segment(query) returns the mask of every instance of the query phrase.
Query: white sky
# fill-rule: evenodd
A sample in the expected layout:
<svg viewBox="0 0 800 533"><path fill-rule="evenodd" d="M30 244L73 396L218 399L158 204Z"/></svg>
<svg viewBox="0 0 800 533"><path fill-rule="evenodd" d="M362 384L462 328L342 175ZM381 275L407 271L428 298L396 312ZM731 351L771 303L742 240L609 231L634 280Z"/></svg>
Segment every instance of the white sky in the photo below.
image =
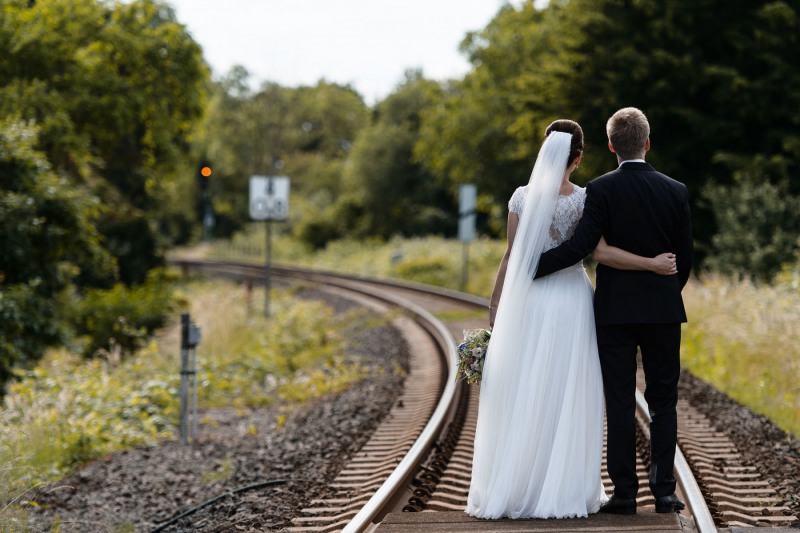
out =
<svg viewBox="0 0 800 533"><path fill-rule="evenodd" d="M216 78L223 76L234 64L242 65L249 71L256 85L263 81L274 81L284 86L315 85L320 79L343 84L349 83L371 104L385 97L403 80L404 71L409 68L421 68L427 78L442 80L462 77L471 67L457 48L468 31L482 30L507 0L167 0L175 9L179 22L185 24L195 40L200 44Z"/></svg>

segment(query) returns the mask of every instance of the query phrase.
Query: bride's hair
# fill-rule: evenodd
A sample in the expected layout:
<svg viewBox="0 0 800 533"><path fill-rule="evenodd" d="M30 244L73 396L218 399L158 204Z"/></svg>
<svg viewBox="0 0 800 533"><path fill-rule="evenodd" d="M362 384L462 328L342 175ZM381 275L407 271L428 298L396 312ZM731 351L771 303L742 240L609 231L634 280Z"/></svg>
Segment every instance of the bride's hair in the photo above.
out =
<svg viewBox="0 0 800 533"><path fill-rule="evenodd" d="M572 135L572 139L570 147L570 152L567 164L567 168L571 165L584 149L584 135L581 127L577 122L567 119L559 119L551 123L545 130L545 139L552 131L558 131L568 133Z"/></svg>

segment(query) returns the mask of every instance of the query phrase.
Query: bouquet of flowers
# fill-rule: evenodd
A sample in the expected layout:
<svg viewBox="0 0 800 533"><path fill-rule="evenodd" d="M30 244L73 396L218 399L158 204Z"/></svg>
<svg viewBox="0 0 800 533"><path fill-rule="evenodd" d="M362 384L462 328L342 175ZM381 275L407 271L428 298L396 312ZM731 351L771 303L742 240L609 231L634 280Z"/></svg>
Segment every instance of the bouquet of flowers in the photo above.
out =
<svg viewBox="0 0 800 533"><path fill-rule="evenodd" d="M486 356L491 333L491 329L475 329L473 330L464 330L464 340L457 346L458 358L458 372L457 379L464 379L469 384L476 384L481 382L482 371Z"/></svg>

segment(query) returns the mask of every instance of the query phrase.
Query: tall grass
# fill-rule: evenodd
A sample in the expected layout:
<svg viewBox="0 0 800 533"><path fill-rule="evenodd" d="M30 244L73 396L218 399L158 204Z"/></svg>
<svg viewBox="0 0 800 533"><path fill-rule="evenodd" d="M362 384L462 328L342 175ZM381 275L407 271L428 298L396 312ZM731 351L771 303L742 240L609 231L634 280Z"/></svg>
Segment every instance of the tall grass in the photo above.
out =
<svg viewBox="0 0 800 533"><path fill-rule="evenodd" d="M689 321L685 328L682 344L682 362L694 374L758 413L764 414L780 427L796 436L800 436L800 291L800 276L797 271L786 271L771 285L761 285L745 280L738 280L718 275L704 276L702 282L695 280L685 289L684 295Z"/></svg>
<svg viewBox="0 0 800 533"><path fill-rule="evenodd" d="M375 277L403 279L460 290L488 297L491 292L500 260L505 250L505 242L483 238L477 240L466 246L456 240L438 237L394 238L386 242L375 240L344 240L332 242L323 250L313 251L285 235L276 235L273 239L271 250L271 261ZM215 242L201 253L209 257L263 261L265 252L265 230L262 224L250 225L246 232L237 235L230 241ZM466 286L463 285L465 257L467 261Z"/></svg>
<svg viewBox="0 0 800 533"><path fill-rule="evenodd" d="M19 374L19 380L11 385L0 410L0 466L0 523L14 520L36 487L57 479L88 460L127 447L151 444L174 437L178 422L178 398L180 355L179 326L176 319L159 337L132 357L122 358L119 353L108 353L105 359L86 360L63 349L50 352L35 369ZM266 319L258 312L249 312L246 290L227 282L191 282L183 288L194 321L202 328L202 339L198 349L198 393L200 409L221 406L244 407L266 405L276 401L287 407L342 389L363 378L368 370L344 358L343 318L321 302L296 299L290 291L274 291L272 318Z"/></svg>
<svg viewBox="0 0 800 533"><path fill-rule="evenodd" d="M757 412L764 414L785 430L800 436L800 276L796 267L786 271L771 285L761 285L716 274L704 276L702 281L693 278L683 293L690 319L683 332L682 363L696 375ZM407 279L457 289L461 288L463 245L457 241L434 237L407 239L396 238L385 243L345 241L331 243L326 249L313 252L287 237L276 237L273 253L274 261L372 276ZM469 275L465 291L487 297L491 292L499 262L505 248L505 241L480 239L469 245ZM265 234L262 226L254 226L230 242L216 243L204 253L217 257L263 260Z"/></svg>

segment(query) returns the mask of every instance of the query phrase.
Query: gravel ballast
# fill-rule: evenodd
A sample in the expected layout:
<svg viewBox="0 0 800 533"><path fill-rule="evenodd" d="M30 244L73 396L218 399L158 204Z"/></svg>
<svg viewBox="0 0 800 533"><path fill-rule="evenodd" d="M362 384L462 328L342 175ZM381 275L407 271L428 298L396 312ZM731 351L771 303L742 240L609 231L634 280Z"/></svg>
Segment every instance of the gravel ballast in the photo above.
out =
<svg viewBox="0 0 800 533"><path fill-rule="evenodd" d="M225 409L201 412L197 444L182 446L174 442L120 452L89 463L72 475L42 490L36 500L40 507L31 509L29 522L32 532L48 531L58 523L62 531L99 532L149 532L184 512L216 498L215 502L163 529L167 532L190 531L206 532L279 530L290 525L291 519L314 498L321 496L351 455L361 447L388 412L402 390L402 378L394 369L407 367L407 345L397 330L371 311L363 310L357 315L373 323L368 330L357 326L350 332L345 332L348 358L381 370L344 392L309 403L288 413L279 406L245 410ZM350 311L355 305L348 300L312 289L302 290L302 297L323 299L338 312Z"/></svg>
<svg viewBox="0 0 800 533"><path fill-rule="evenodd" d="M765 416L756 414L707 383L685 371L681 375L679 386L679 397L686 400L696 409L708 418L716 430L725 433L744 458L748 465L756 468L761 475L762 479L770 483L791 510L794 515L800 517L800 440L795 436L791 436L774 424ZM800 522L795 522L792 527L800 529Z"/></svg>
<svg viewBox="0 0 800 533"><path fill-rule="evenodd" d="M31 531L50 531L53 524L61 524L61 531L101 532L148 532L202 503L218 498L212 503L162 530L168 532L268 531L286 529L296 515L314 499L326 496L327 486L352 455L367 441L373 429L381 422L401 392L403 383L395 368L408 368L407 346L397 330L379 320L368 330L355 329L348 337L348 357L383 370L342 393L316 401L290 412L282 425L278 418L286 413L279 407L244 410L225 409L203 412L198 444L184 447L174 442L117 453L90 463L71 476L44 489L37 500L41 507L30 510ZM757 468L764 480L770 481L795 514L800 516L800 444L763 416L755 414L691 374L683 372L679 394L710 420L715 428L726 433L749 463ZM323 299L340 313L353 309L355 303L311 288L301 295Z"/></svg>

